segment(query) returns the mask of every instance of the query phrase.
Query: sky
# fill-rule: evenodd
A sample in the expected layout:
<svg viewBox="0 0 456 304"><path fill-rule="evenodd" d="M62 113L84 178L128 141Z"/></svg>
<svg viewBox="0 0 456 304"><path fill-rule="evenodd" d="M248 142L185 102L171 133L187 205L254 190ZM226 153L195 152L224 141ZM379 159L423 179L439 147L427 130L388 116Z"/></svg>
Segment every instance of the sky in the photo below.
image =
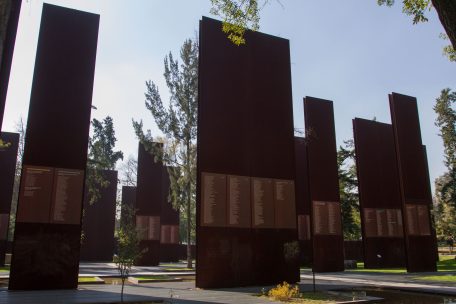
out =
<svg viewBox="0 0 456 304"><path fill-rule="evenodd" d="M283 0L279 2L272 0L261 12L260 31L290 40L294 120L295 128L304 128L303 97L310 96L332 100L334 104L337 144L342 145L343 141L353 137L352 118L357 117L391 123L387 94L394 92L417 97L423 143L427 146L431 181L444 173L442 140L434 123L436 117L433 106L442 89L449 87L456 90L456 63L450 63L442 54L442 49L446 42L439 38L439 34L444 31L434 10L428 12L429 22L413 26L411 17L402 13L400 2L391 8L377 6L376 0ZM49 3L100 14L100 25L94 85L93 103L98 108L92 112L92 117L102 119L108 115L113 117L117 140L116 148L124 152L125 160L129 155L136 157L138 146L131 121L142 119L155 136L161 135L144 103L145 81L152 80L158 85L163 101L168 101L169 95L163 76L163 59L170 51L177 57L184 39L198 37L198 23L202 16L215 17L210 14L210 0L48 0ZM2 131L15 131L15 126L21 117L26 121L28 110L42 5L43 0L24 0L20 18Z"/></svg>

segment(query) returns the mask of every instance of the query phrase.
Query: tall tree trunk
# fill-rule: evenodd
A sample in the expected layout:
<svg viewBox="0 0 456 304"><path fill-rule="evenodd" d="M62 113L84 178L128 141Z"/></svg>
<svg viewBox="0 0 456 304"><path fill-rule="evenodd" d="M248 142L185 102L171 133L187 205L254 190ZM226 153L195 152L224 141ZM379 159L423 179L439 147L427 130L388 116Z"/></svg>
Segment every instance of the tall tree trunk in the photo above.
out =
<svg viewBox="0 0 456 304"><path fill-rule="evenodd" d="M441 23L445 29L446 33L449 38L454 50L456 50L456 0L432 0L432 3L438 14Z"/></svg>
<svg viewBox="0 0 456 304"><path fill-rule="evenodd" d="M186 190L187 198L187 268L193 268L192 262L191 245L191 179L190 158L190 142L188 139L186 142L186 148L187 168L186 168L188 176L187 183L187 192Z"/></svg>

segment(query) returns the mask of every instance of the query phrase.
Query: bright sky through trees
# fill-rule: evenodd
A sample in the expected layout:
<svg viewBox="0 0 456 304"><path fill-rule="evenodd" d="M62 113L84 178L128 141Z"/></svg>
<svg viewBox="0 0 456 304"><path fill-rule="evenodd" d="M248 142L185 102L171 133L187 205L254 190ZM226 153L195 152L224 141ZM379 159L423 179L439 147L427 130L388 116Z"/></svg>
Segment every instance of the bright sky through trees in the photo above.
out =
<svg viewBox="0 0 456 304"><path fill-rule="evenodd" d="M302 100L305 95L334 100L338 146L344 140L352 138L352 120L355 116L370 119L375 116L381 122L391 122L387 94L393 91L418 97L421 128L423 141L427 146L432 181L444 172L442 140L437 136L438 130L434 125L435 115L432 109L436 98L442 89L448 87L456 89L456 65L442 56L442 47L449 42L438 39L439 33L444 31L434 11L429 12L429 22L413 26L409 16L402 14L400 4L390 8L378 7L375 0L288 0L282 1L284 8L273 0L261 13L260 31L290 39L291 51L295 128L304 128ZM122 150L126 158L130 155L136 155L138 144L131 123L131 118L143 119L146 128L158 131L144 106L145 80L153 80L159 87L164 102L169 97L163 76L163 58L171 51L176 54L185 39L195 37L198 30L198 22L202 15L210 16L210 0L51 0L50 3L101 14L93 103L99 109L93 111L93 117L100 119L108 115L112 116L118 140L116 150ZM24 0L21 15L3 126L4 131L14 131L14 127L21 115L26 118L28 109L41 10L42 0Z"/></svg>

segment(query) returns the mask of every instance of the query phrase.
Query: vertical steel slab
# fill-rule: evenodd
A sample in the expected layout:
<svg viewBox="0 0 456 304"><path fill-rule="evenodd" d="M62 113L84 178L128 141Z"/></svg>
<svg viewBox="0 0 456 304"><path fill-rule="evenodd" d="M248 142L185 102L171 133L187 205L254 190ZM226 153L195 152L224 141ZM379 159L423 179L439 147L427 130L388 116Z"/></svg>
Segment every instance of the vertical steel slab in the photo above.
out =
<svg viewBox="0 0 456 304"><path fill-rule="evenodd" d="M197 263L196 287L208 288L269 284L299 281L298 251L294 189L295 169L294 158L293 119L289 41L261 33L246 31L246 45L238 46L232 44L221 30L221 22L204 17L200 24L199 90L198 121L197 206Z"/></svg>
<svg viewBox="0 0 456 304"><path fill-rule="evenodd" d="M117 182L117 171L111 170L103 170L100 173L109 184L106 188L99 187L100 195L99 199L92 204L89 203L88 195L85 196L84 207L84 213L82 227L83 234L80 257L80 261L97 262L112 262L115 244L114 236L116 208Z"/></svg>
<svg viewBox="0 0 456 304"><path fill-rule="evenodd" d="M136 228L140 231L141 235L140 247L144 252L136 264L142 266L159 266L160 233L160 226L161 208L163 197L163 165L159 162L155 162L153 155L147 151L143 144L140 143L138 151L138 168L137 177L136 200Z"/></svg>
<svg viewBox="0 0 456 304"><path fill-rule="evenodd" d="M37 50L25 142L22 173L13 247L13 255L8 289L17 290L50 289L66 289L77 288L80 244L81 220L91 107L98 34L99 15L73 10L44 3Z"/></svg>
<svg viewBox="0 0 456 304"><path fill-rule="evenodd" d="M305 97L304 102L305 125L307 144L308 169L310 197L312 204L311 220L312 226L313 256L313 270L316 272L331 272L344 270L344 256L342 226L341 219L336 144L333 108L332 101L325 100L311 97Z"/></svg>
<svg viewBox="0 0 456 304"><path fill-rule="evenodd" d="M174 209L170 200L170 179L168 171L174 169L170 167L163 167L163 196L161 210L161 227L160 250L160 262L175 262L179 261L179 226L180 222L179 217L179 212Z"/></svg>
<svg viewBox="0 0 456 304"><path fill-rule="evenodd" d="M400 193L399 175L397 166L392 125L363 119L355 118L353 123L359 195L363 242L365 268L380 268L405 267L405 244L402 220L402 205Z"/></svg>
<svg viewBox="0 0 456 304"><path fill-rule="evenodd" d="M429 184L427 174L426 161L424 157L424 152L422 144L419 119L416 98L395 93L391 93L389 97L392 124L394 133L395 147L400 179L403 220L405 228L406 251L407 261L407 272L436 271L436 261L435 236L432 232L430 213L432 206L429 193Z"/></svg>
<svg viewBox="0 0 456 304"><path fill-rule="evenodd" d="M19 141L19 134L15 133L2 132L0 136L3 142L7 143L7 147L0 148L0 183L1 187L0 196L0 265L4 265L8 237L10 213L13 195L14 186L16 171L16 164Z"/></svg>
<svg viewBox="0 0 456 304"><path fill-rule="evenodd" d="M311 210L311 205L309 187L307 153L306 138L295 137L295 161L296 171L295 175L296 201L296 210L298 221L298 236L300 251L300 266L311 266L312 258L312 247L310 218Z"/></svg>

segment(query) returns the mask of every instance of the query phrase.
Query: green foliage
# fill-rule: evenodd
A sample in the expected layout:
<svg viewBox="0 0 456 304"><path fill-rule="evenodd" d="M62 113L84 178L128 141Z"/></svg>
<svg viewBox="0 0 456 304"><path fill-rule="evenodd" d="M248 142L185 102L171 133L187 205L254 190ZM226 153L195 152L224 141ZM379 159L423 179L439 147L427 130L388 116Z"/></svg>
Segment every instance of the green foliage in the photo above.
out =
<svg viewBox="0 0 456 304"><path fill-rule="evenodd" d="M456 100L456 92L451 92L449 88L442 90L441 95L436 99L436 103L434 109L437 115L435 125L439 128L440 134L438 135L442 138L444 147L444 154L445 158L444 163L447 169L447 177L441 180L440 195L440 199L442 203L450 204L456 207L456 112L453 107Z"/></svg>
<svg viewBox="0 0 456 304"><path fill-rule="evenodd" d="M431 0L403 0L403 13L413 17L413 25L422 22L427 22L428 18L425 16L425 12L430 10L432 6ZM393 0L377 0L378 5L383 5L392 6L395 1Z"/></svg>
<svg viewBox="0 0 456 304"><path fill-rule="evenodd" d="M18 122L16 122L15 131L19 133L19 137L18 152L16 162L15 175L12 200L11 204L10 217L8 236L8 240L13 240L16 220L17 202L18 202L20 181L22 168L22 160L24 152L25 134L25 125L21 116Z"/></svg>
<svg viewBox="0 0 456 304"><path fill-rule="evenodd" d="M449 39L452 43L443 48L443 53L451 62L456 62L456 54L455 50L456 46L456 38L455 34L456 24L456 15L454 11L456 5L454 0L434 0L434 3L430 0L402 0L403 6L403 12L409 16L413 16L413 24L429 21L425 14L433 8L436 9L442 24L445 29L447 34L441 34L440 37L446 40ZM396 2L393 0L377 0L378 5L392 6ZM447 36L450 35L450 38Z"/></svg>
<svg viewBox="0 0 456 304"><path fill-rule="evenodd" d="M123 159L123 153L120 151L114 151L115 143L117 140L115 136L115 132L112 118L108 115L102 122L94 118L91 123L93 130L93 135L89 139L89 151L87 165L86 186L88 190L90 204L95 203L100 197L100 193L99 189L108 187L109 183L102 174L102 170L113 170L118 160Z"/></svg>
<svg viewBox="0 0 456 304"><path fill-rule="evenodd" d="M194 221L196 184L196 152L197 118L198 68L198 42L189 39L184 42L180 52L181 64L175 59L171 53L164 59L164 76L170 92L170 99L167 108L163 103L157 85L151 81L146 81L145 105L152 115L157 126L165 136L165 138L153 137L150 130L143 132L143 122L133 120L133 126L137 136L148 152L154 155L156 161L160 161L167 167L170 178L170 193L169 197L174 207L180 211L184 211L182 216L187 228L187 242L188 246L187 255L188 268L192 267L190 248L191 240L195 225ZM155 143L160 141L161 145Z"/></svg>
<svg viewBox="0 0 456 304"><path fill-rule="evenodd" d="M11 143L4 141L1 139L0 140L0 149L6 149L10 147L11 145Z"/></svg>
<svg viewBox="0 0 456 304"><path fill-rule="evenodd" d="M135 210L128 206L123 206L123 212L125 212L125 218L130 219L123 222L121 226L117 232L117 244L118 250L117 255L114 256L114 261L122 281L121 298L122 303L123 301L123 296L125 280L127 279L132 267L137 259L141 257L142 253L139 246L140 240L139 233L136 229L134 221Z"/></svg>
<svg viewBox="0 0 456 304"><path fill-rule="evenodd" d="M359 204L358 185L355 159L354 140L344 141L344 146L340 146L337 155L337 159L339 171L339 183L341 208L344 239L349 240L359 240L361 237L361 230L359 210Z"/></svg>
<svg viewBox="0 0 456 304"><path fill-rule="evenodd" d="M227 34L229 39L235 44L238 45L245 44L244 34L246 29L257 30L259 29L259 22L260 18L259 13L259 0L211 0L212 6L210 13L219 16L223 19L223 24L222 28L223 32ZM264 0L262 5L267 4L268 0Z"/></svg>
<svg viewBox="0 0 456 304"><path fill-rule="evenodd" d="M443 49L443 55L447 57L450 60L448 61L456 62L456 51L454 47L451 44L446 46ZM448 35L441 33L440 36L441 39L445 40L449 40Z"/></svg>
<svg viewBox="0 0 456 304"><path fill-rule="evenodd" d="M446 241L447 238L452 235L456 235L456 209L454 205L449 202L449 196L446 192L442 194L442 189L449 184L449 176L447 173L435 179L435 199L434 204L433 214L435 221L436 234L438 239Z"/></svg>

